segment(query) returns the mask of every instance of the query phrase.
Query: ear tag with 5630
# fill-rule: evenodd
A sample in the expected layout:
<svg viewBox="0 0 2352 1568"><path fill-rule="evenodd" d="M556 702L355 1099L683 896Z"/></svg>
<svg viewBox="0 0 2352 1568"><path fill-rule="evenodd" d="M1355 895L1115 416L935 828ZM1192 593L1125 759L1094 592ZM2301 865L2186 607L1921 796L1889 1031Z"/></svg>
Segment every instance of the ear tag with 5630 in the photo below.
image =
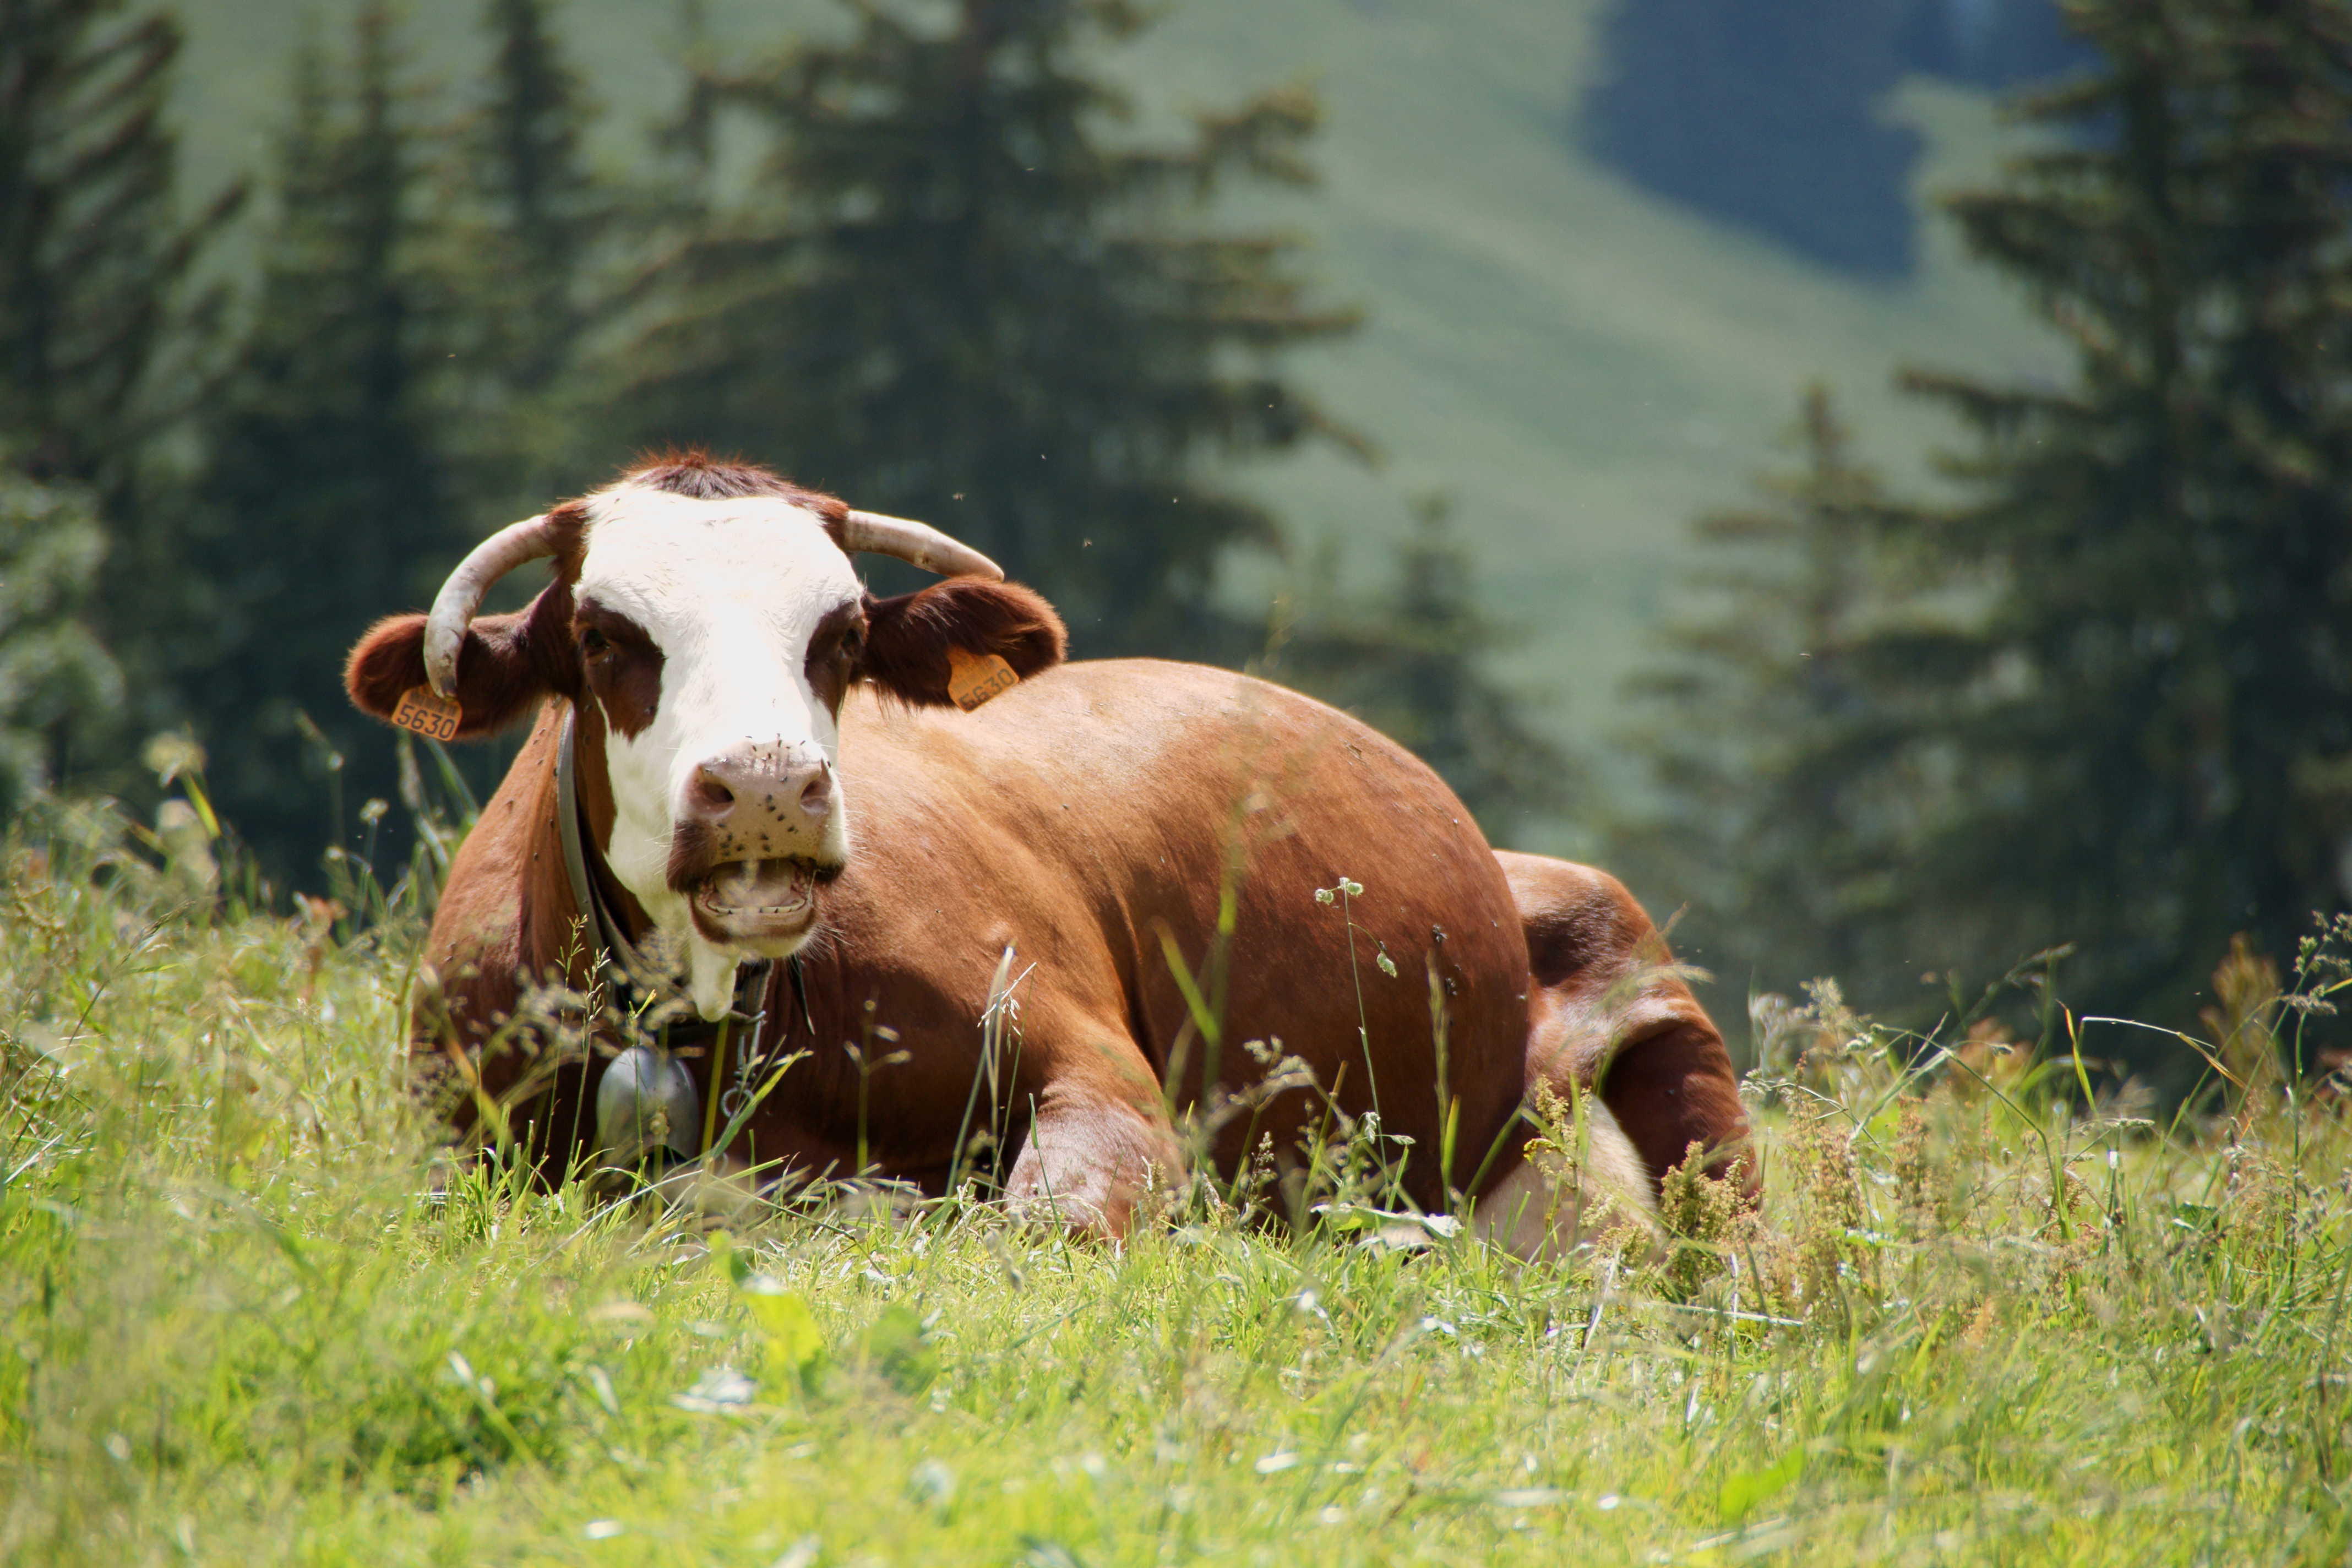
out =
<svg viewBox="0 0 2352 1568"><path fill-rule="evenodd" d="M455 700L440 697L427 686L419 686L405 691L390 718L393 724L435 741L446 742L456 740L462 715L460 707Z"/></svg>
<svg viewBox="0 0 2352 1568"><path fill-rule="evenodd" d="M1006 660L994 654L974 654L960 648L950 649L949 693L960 709L969 712L1018 683L1019 677Z"/></svg>

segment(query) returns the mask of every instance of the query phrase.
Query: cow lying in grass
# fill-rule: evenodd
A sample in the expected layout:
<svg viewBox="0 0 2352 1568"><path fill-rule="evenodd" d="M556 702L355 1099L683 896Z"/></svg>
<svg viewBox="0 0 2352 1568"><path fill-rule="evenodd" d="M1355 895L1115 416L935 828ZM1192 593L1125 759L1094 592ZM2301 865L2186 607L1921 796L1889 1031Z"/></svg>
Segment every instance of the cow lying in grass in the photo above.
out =
<svg viewBox="0 0 2352 1568"><path fill-rule="evenodd" d="M430 614L383 620L353 649L346 686L362 710L456 739L531 722L530 737L453 864L431 933L413 1058L462 1129L488 1111L552 1173L585 1157L719 1152L777 1174L867 1174L942 1190L982 1127L998 1130L1009 1198L1115 1238L1187 1163L1181 1124L1227 1176L1258 1151L1282 1166L1318 1134L1376 1113L1402 1199L1433 1212L1471 1196L1482 1226L1523 1251L1544 1246L1557 1194L1524 1152L1531 1096L1586 1104L1587 1170L1615 1173L1637 1206L1694 1143L1724 1166L1747 1131L1724 1047L1623 889L1591 869L1495 851L1433 772L1361 723L1301 695L1222 669L1147 660L1064 663L1065 631L1050 605L973 552L921 525L860 512L757 468L690 456L659 460L487 541L452 574ZM668 984L675 975L701 1018L741 1020L692 1051L656 1045L552 1058L498 1048L529 985L548 978L644 999ZM918 594L877 599L851 570L857 551L888 552L948 576ZM476 614L491 582L543 556L553 580L519 614Z"/></svg>

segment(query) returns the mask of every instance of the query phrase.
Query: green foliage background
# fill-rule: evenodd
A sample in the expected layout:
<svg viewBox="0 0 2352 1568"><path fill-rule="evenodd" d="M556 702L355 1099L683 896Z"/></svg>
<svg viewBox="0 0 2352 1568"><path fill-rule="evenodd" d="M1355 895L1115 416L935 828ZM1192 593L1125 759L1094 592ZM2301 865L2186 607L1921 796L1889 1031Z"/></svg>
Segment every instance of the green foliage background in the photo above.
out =
<svg viewBox="0 0 2352 1568"><path fill-rule="evenodd" d="M1572 131L1577 105L1601 74L1601 0L1463 0L1435 8L1336 0L1187 0L1102 67L1139 101L1138 134L1181 133L1191 113L1297 81L1323 102L1313 190L1233 195L1234 216L1307 238L1306 268L1329 299L1365 311L1360 334L1295 359L1298 384L1334 416L1374 438L1384 461L1370 470L1339 452L1308 453L1241 476L1289 524L1302 552L1336 540L1346 586L1368 590L1389 575L1388 546L1413 533L1412 497L1450 496L1482 605L1512 631L1494 665L1508 686L1558 698L1534 717L1557 741L1601 738L1686 543L1685 521L1738 495L1805 380L1850 390L1858 443L1895 477L1916 475L1950 426L1929 408L1878 394L1906 360L2000 373L2058 370L2063 360L2002 280L1969 264L1949 228L1923 221L1916 271L1906 280L1864 283L1627 184L1587 151ZM247 164L283 109L283 50L305 9L297 0L214 0L190 16L187 67L179 86L191 180L202 189ZM601 114L590 142L606 168L636 158L645 127L672 115L677 12L629 0L567 0L556 15ZM1911 77L1886 108L1926 139L1908 198L1924 216L1933 193L1986 174L2005 140L1989 94ZM456 88L478 79L488 58L472 0L410 0L404 35L419 77ZM710 47L727 57L764 50L798 26L837 37L841 13L824 0L706 0ZM1524 833L1523 847L1593 851L1590 799ZM1236 580L1238 601L1259 616L1283 573L1268 566ZM1613 748L1589 746L1607 771Z"/></svg>
<svg viewBox="0 0 2352 1568"><path fill-rule="evenodd" d="M2343 787L2352 671L2342 632L2352 600L2351 461L2341 367L2352 326L2352 14L2335 3L2077 0L2066 16L2096 54L2077 75L2020 97L2020 119L2058 134L1948 204L1973 251L2026 286L2032 309L2073 343L2074 368L2060 382L1913 367L1904 388L1957 416L1946 500L1874 474L1819 389L1807 399L1793 469L1767 479L1763 505L1701 521L1717 562L1695 580L1696 611L1668 630L1640 745L1657 785L1643 851L1698 897L1720 951L1774 990L1828 967L1879 1004L1928 1015L2029 953L2077 1008L2183 1021L2200 1013L2238 941L2276 957L2350 896Z"/></svg>

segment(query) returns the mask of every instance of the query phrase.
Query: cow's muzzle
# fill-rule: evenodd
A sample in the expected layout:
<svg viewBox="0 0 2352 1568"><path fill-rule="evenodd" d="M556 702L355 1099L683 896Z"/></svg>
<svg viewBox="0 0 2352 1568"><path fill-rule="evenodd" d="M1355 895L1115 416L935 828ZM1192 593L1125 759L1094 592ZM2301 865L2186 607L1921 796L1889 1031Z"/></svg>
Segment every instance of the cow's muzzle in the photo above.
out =
<svg viewBox="0 0 2352 1568"><path fill-rule="evenodd" d="M704 760L688 779L674 833L667 879L673 889L687 896L696 930L713 944L776 955L795 946L815 920L815 889L838 874L842 865L839 793L830 762L791 747L745 745Z"/></svg>

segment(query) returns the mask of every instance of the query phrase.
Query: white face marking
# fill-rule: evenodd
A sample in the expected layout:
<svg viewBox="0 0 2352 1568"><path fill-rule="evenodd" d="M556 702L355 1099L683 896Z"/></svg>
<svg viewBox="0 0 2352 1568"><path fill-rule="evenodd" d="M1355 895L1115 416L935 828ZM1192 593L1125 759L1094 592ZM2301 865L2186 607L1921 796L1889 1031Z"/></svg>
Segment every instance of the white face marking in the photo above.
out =
<svg viewBox="0 0 2352 1568"><path fill-rule="evenodd" d="M747 744L779 748L809 761L838 759L838 727L809 682L805 663L813 634L825 616L858 597L861 590L850 563L814 514L773 497L702 500L626 486L589 499L583 561L575 595L631 617L663 654L658 703L652 722L632 738L608 727L604 743L617 816L605 852L614 873L662 930L686 939L697 1000L707 1016L725 1008L738 954L712 948L695 932L686 898L668 888L667 872L673 838L695 771L703 762ZM845 813L836 799L821 858L837 862L846 855Z"/></svg>

